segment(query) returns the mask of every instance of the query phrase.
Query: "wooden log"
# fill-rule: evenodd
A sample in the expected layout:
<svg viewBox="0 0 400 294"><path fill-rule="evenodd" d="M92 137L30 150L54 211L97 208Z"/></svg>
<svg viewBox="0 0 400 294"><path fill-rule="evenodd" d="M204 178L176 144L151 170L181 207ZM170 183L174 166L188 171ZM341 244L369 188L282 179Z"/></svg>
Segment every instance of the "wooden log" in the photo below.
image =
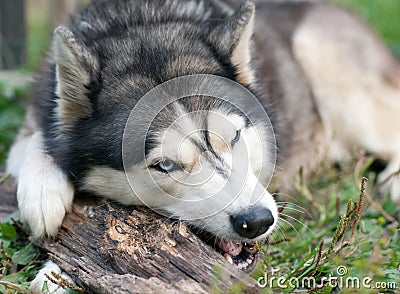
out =
<svg viewBox="0 0 400 294"><path fill-rule="evenodd" d="M221 255L191 232L186 225L181 222L165 218L143 207L132 207L124 206L102 199L91 197L77 197L73 206L73 211L66 216L59 234L55 240L36 240L35 244L48 252L50 259L59 265L81 287L90 293L209 293L213 291L227 292L233 287L241 287L243 293L257 293L259 289L255 280L245 273L231 266ZM15 193L15 186L8 184L0 186L0 207L3 207L4 195Z"/></svg>

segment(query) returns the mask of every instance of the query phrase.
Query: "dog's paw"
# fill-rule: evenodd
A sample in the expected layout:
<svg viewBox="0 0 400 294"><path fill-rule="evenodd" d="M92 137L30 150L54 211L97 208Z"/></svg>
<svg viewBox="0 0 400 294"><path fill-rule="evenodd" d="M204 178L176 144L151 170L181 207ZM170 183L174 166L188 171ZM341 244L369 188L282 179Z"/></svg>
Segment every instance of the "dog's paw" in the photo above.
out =
<svg viewBox="0 0 400 294"><path fill-rule="evenodd" d="M60 280L60 276L63 281L67 280L70 285L75 285L70 277L61 271L61 270L56 264L51 261L47 261L44 266L38 273L35 278L31 283L30 287L30 291L36 294L38 293L53 294L64 294L69 293L68 290L63 288L57 284L52 282L48 277L51 277L55 281ZM53 273L57 276L55 278Z"/></svg>
<svg viewBox="0 0 400 294"><path fill-rule="evenodd" d="M22 221L28 224L34 237L39 238L46 235L55 237L61 225L66 212L70 210L73 197L73 187L61 172L53 171L49 174L34 177L26 171L21 171L18 186L17 194L18 204Z"/></svg>
<svg viewBox="0 0 400 294"><path fill-rule="evenodd" d="M400 175L394 175L389 178L390 179L385 178L383 178L387 180L381 180L382 185L379 190L380 193L384 194L389 193L392 200L394 202L400 206ZM379 178L378 181L379 183Z"/></svg>
<svg viewBox="0 0 400 294"><path fill-rule="evenodd" d="M65 174L61 171L55 163L52 157L44 152L42 147L41 134L35 134L32 138L27 150L23 165L20 171L17 193L18 204L22 221L28 224L34 237L40 238L46 235L55 237L62 222L66 212L70 210L74 194L74 190L72 185Z"/></svg>
<svg viewBox="0 0 400 294"><path fill-rule="evenodd" d="M385 170L381 172L378 178L378 184L380 185L379 192L383 194L390 193L391 199L400 206L400 160L392 159L387 166Z"/></svg>

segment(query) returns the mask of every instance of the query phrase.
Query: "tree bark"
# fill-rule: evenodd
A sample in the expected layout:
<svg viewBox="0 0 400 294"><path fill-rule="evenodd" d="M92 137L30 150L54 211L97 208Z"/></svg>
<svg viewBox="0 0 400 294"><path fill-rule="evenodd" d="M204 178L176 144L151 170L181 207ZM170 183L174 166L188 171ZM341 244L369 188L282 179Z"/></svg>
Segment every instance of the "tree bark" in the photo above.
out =
<svg viewBox="0 0 400 294"><path fill-rule="evenodd" d="M141 207L123 206L103 199L91 197L80 197L75 200L72 212L67 214L57 238L53 240L36 240L35 244L48 252L50 259L59 265L63 271L72 277L75 283L90 293L207 293L219 291L226 293L233 287L241 289L246 293L256 293L259 289L255 281L248 275L232 266L218 253L189 230L187 226L180 222L164 218L148 209ZM0 213L3 209L5 196L15 195L15 187L8 181L0 187ZM9 204L5 210L10 211Z"/></svg>

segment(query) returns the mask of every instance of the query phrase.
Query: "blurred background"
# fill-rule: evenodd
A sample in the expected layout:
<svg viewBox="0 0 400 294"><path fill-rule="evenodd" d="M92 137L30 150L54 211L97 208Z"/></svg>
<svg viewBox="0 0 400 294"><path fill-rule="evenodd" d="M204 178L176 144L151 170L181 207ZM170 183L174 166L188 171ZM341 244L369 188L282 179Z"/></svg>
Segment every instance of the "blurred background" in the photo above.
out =
<svg viewBox="0 0 400 294"><path fill-rule="evenodd" d="M73 12L87 4L91 0L0 0L0 136L0 170L4 163L6 153L22 121L24 111L25 97L29 96L29 91L27 87L31 78L40 65L49 47L53 29L58 25L68 22L70 16ZM372 25L395 55L400 59L400 0L332 0L332 2L344 5L357 12Z"/></svg>
<svg viewBox="0 0 400 294"><path fill-rule="evenodd" d="M0 41L1 69L17 68L29 70L35 70L42 59L43 53L47 50L52 31L57 25L67 23L72 13L89 2L89 0L0 0ZM379 32L387 44L398 57L400 57L400 0L332 0L332 2L338 3L349 7L358 12Z"/></svg>
<svg viewBox="0 0 400 294"><path fill-rule="evenodd" d="M58 25L67 23L71 15L89 1L81 0L0 0L0 43L1 65L1 69L23 68L30 70L35 70L43 57L43 53L47 50L51 35L53 29Z"/></svg>

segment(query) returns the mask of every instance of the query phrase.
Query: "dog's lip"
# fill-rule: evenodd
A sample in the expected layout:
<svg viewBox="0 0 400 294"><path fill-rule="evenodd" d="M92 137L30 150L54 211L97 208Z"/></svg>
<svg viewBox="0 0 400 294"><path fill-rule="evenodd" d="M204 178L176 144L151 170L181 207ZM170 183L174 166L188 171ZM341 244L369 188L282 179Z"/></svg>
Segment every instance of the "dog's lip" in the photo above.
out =
<svg viewBox="0 0 400 294"><path fill-rule="evenodd" d="M218 238L214 235L206 231L197 228L191 225L191 230L204 241L209 245L213 247L217 252L221 253L228 262L234 266L248 273L252 272L257 264L258 256L257 247L255 241L246 240L236 241L231 240L222 238Z"/></svg>
<svg viewBox="0 0 400 294"><path fill-rule="evenodd" d="M258 259L258 255L255 244L254 242L248 241L243 242L233 241L215 238L215 244L221 252L224 257L229 263L238 268L244 271L249 273L254 270Z"/></svg>

